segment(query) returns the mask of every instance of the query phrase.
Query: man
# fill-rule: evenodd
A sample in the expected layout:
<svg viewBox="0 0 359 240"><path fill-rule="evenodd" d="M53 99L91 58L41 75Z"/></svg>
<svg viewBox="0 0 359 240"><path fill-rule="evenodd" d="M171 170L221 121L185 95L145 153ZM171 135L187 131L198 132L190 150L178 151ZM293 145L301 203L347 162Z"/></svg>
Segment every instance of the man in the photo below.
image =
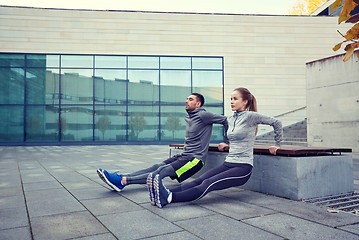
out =
<svg viewBox="0 0 359 240"><path fill-rule="evenodd" d="M202 168L205 163L211 135L213 123L222 124L227 132L228 126L226 117L224 116L208 112L202 107L204 103L204 97L198 93L193 93L187 98L185 108L188 113L185 118L186 124L186 134L183 152L151 167L126 175L120 175L116 173L110 173L102 169L97 169L97 173L102 180L112 188L117 191L121 191L126 185L135 184L147 184L149 188L152 188L152 175L156 176L158 173L161 179L168 176L181 182L192 176ZM151 202L154 206L154 199L151 195Z"/></svg>

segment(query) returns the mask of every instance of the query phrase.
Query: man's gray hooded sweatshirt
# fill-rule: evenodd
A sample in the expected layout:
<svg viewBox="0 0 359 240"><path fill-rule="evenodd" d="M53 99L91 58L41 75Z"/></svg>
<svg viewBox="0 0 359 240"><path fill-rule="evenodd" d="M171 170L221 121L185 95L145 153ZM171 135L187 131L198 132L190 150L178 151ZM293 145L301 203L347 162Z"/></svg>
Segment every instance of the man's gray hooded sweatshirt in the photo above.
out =
<svg viewBox="0 0 359 240"><path fill-rule="evenodd" d="M201 107L193 111L187 113L189 114L185 118L186 124L186 134L183 153L182 154L186 156L191 155L195 158L197 158L205 162L212 132L212 126L214 123L223 125L226 133L228 128L227 118L224 116L215 114L207 111L202 107ZM226 135L224 141L228 143Z"/></svg>

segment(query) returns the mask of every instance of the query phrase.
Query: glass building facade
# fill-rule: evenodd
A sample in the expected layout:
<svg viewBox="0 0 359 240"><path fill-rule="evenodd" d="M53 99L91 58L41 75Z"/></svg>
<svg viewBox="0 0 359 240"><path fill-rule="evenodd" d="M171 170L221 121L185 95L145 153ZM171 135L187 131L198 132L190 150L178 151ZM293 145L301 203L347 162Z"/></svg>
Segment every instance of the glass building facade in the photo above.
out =
<svg viewBox="0 0 359 240"><path fill-rule="evenodd" d="M185 101L191 92L200 92L206 97L205 108L209 111L223 115L223 57L213 57L141 56L103 55L72 55L0 53L0 145L17 144L105 144L154 143L183 142L185 135ZM219 142L223 140L223 128L219 125L213 125L212 141Z"/></svg>

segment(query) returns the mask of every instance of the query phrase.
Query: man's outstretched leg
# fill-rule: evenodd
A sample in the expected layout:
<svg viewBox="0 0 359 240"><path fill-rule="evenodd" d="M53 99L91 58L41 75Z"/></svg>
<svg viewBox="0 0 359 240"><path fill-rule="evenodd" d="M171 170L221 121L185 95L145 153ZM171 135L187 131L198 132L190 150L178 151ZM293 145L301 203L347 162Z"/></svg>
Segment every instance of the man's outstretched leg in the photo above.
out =
<svg viewBox="0 0 359 240"><path fill-rule="evenodd" d="M166 164L163 161L162 163L156 164L150 167L127 175L118 174L117 172L111 173L103 169L97 169L97 172L101 180L103 181L113 189L117 191L122 191L122 190L126 185L133 184L146 184L146 180L149 173L155 171Z"/></svg>
<svg viewBox="0 0 359 240"><path fill-rule="evenodd" d="M117 172L113 173L109 173L109 172L103 169L97 169L97 172L100 178L107 184L112 188L117 191L121 191L125 186L132 184L146 184L148 174L156 171L160 169L161 167L166 166L174 162L182 156L181 154L176 154L178 155L173 156L162 162L154 165L148 168L140 170L130 174L124 175L118 174Z"/></svg>

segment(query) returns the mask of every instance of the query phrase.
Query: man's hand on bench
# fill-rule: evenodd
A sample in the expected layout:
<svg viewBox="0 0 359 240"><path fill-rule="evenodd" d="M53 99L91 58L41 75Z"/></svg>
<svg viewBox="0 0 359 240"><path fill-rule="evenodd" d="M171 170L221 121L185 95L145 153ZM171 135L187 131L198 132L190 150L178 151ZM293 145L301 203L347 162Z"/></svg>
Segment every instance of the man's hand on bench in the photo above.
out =
<svg viewBox="0 0 359 240"><path fill-rule="evenodd" d="M222 143L218 144L218 148L220 152L221 151L229 150L229 145L225 143Z"/></svg>
<svg viewBox="0 0 359 240"><path fill-rule="evenodd" d="M271 146L269 147L269 151L272 155L276 155L277 150L281 147L275 146Z"/></svg>

